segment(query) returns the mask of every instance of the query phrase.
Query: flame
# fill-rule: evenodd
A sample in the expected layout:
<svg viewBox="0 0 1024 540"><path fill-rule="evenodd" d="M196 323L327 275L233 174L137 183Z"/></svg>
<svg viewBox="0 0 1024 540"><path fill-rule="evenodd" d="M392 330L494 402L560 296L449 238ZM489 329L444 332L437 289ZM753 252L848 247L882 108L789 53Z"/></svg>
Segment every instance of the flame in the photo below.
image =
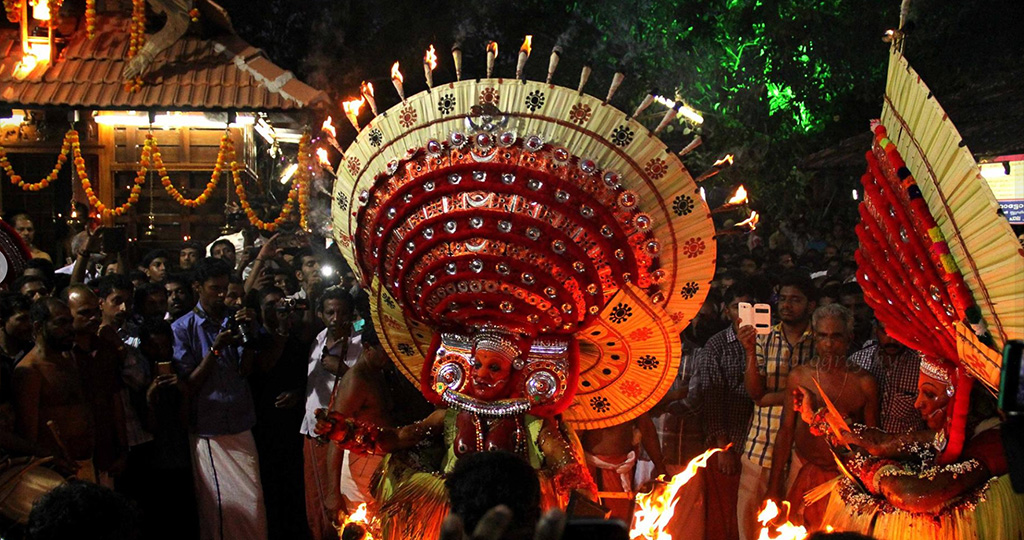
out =
<svg viewBox="0 0 1024 540"><path fill-rule="evenodd" d="M783 500L783 505L786 509L787 517L787 521L779 525L771 525L770 522L780 515L779 508L773 500L769 499L765 503L765 507L760 511L756 520L762 524L758 540L802 540L808 537L808 533L805 527L795 525L788 521L789 502ZM775 536L771 536L773 528L775 532Z"/></svg>
<svg viewBox="0 0 1024 540"><path fill-rule="evenodd" d="M371 97L374 97L374 89L372 83L367 81L362 81L360 88L361 94ZM395 71L393 67L393 75ZM397 67L397 61L396 64ZM399 75L400 78L400 72Z"/></svg>
<svg viewBox="0 0 1024 540"><path fill-rule="evenodd" d="M321 165L326 168L330 168L331 164L329 159L327 150L324 148L317 148L316 153L318 159Z"/></svg>
<svg viewBox="0 0 1024 540"><path fill-rule="evenodd" d="M498 46L497 42L493 41L489 41L486 47L486 51L490 53L493 53L494 56L497 56L498 52Z"/></svg>
<svg viewBox="0 0 1024 540"><path fill-rule="evenodd" d="M641 538L647 540L672 540L672 535L665 530L674 514L676 497L681 488L689 482L697 473L700 468L706 467L707 461L713 454L724 450L724 448L714 448L707 451L691 460L683 471L675 475L666 483L660 482L648 493L637 493L636 498L636 507L630 534L630 540Z"/></svg>
<svg viewBox="0 0 1024 540"><path fill-rule="evenodd" d="M345 516L339 526L339 535L344 532L345 528L350 524L356 524L360 526L364 529L365 533L363 540L375 540L372 532L374 525L374 518L368 514L367 503L361 503L351 515ZM339 514L340 517L344 514Z"/></svg>
<svg viewBox="0 0 1024 540"><path fill-rule="evenodd" d="M737 189L733 196L728 200L726 204L742 205L748 203L747 193L744 186L740 185Z"/></svg>
<svg viewBox="0 0 1024 540"><path fill-rule="evenodd" d="M331 137L336 137L336 130L332 122L332 117L329 115L322 125L322 131L329 133Z"/></svg>
<svg viewBox="0 0 1024 540"><path fill-rule="evenodd" d="M745 220L741 222L736 224L735 227L739 228L744 227L749 225L751 231L755 230L757 225L759 222L759 214L755 211L751 211L750 216Z"/></svg>
<svg viewBox="0 0 1024 540"><path fill-rule="evenodd" d="M733 165L734 158L732 154L727 154L726 156L718 160L714 163L714 167L725 167Z"/></svg>
<svg viewBox="0 0 1024 540"><path fill-rule="evenodd" d="M400 82L404 82L404 79L399 69L400 64L397 60L393 65L391 69L391 79Z"/></svg>
<svg viewBox="0 0 1024 540"><path fill-rule="evenodd" d="M350 118L357 117L361 108L365 102L365 98L361 98L357 100L353 99L342 103L343 110Z"/></svg>
<svg viewBox="0 0 1024 540"><path fill-rule="evenodd" d="M428 48L424 57L424 64L429 66L429 69L432 71L436 68L437 64L437 57L434 46L431 44L429 48Z"/></svg>
<svg viewBox="0 0 1024 540"><path fill-rule="evenodd" d="M526 35L523 43L520 49L520 53L525 52L528 57L531 51L532 35ZM495 51L496 54L496 48Z"/></svg>

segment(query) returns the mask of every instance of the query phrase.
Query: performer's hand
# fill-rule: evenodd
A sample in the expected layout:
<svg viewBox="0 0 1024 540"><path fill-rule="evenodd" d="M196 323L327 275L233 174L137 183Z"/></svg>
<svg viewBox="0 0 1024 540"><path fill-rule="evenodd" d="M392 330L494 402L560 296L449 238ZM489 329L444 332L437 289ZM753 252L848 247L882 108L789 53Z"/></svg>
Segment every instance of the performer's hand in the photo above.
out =
<svg viewBox="0 0 1024 540"><path fill-rule="evenodd" d="M813 422L813 418L817 409L816 396L806 388L800 386L793 390L792 396L794 411L798 412L802 420L809 425Z"/></svg>
<svg viewBox="0 0 1024 540"><path fill-rule="evenodd" d="M488 511L479 522L471 538L465 535L462 521L456 514L449 514L445 519L442 525L439 540L499 540L503 537L512 518L511 510L502 504ZM566 516L561 510L553 509L545 513L538 523L533 538L537 540L560 540L565 527Z"/></svg>

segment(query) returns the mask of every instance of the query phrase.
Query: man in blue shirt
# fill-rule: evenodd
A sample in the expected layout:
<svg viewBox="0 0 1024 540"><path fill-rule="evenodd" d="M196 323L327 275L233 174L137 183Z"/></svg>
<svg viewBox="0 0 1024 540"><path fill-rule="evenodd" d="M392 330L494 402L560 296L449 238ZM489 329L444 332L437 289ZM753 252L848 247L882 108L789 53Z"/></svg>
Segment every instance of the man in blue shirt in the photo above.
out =
<svg viewBox="0 0 1024 540"><path fill-rule="evenodd" d="M253 366L254 351L244 348L241 328L249 329L255 314L252 309L242 309L230 314L224 303L232 268L222 260L206 258L195 266L195 286L200 300L195 308L173 323L175 368L186 383L190 397L190 439L202 540L242 539L263 540L267 538L266 521L256 446L251 431L256 419L252 395L246 378Z"/></svg>

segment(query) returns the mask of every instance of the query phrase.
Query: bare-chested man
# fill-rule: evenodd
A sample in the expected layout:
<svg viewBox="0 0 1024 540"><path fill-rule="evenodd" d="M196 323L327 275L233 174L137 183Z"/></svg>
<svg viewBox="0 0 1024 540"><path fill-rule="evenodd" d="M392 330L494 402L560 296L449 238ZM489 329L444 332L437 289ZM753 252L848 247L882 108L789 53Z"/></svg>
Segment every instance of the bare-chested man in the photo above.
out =
<svg viewBox="0 0 1024 540"><path fill-rule="evenodd" d="M876 380L869 372L847 361L847 353L853 338L853 314L841 305L831 304L817 309L812 316L816 355L811 362L797 367L790 371L787 381L787 398L784 404L782 423L776 440L768 486L767 497L778 501L784 498L792 503L791 515L794 522L802 521L809 531L817 530L829 499L825 497L810 505L804 503L804 493L839 475L832 452L824 438L813 435L794 407L794 396L812 395L820 403L816 381L841 415L853 421L874 427L879 422L879 403ZM786 470L794 441L796 454L792 467L799 467L799 472L786 498L783 489Z"/></svg>
<svg viewBox="0 0 1024 540"><path fill-rule="evenodd" d="M52 454L66 457L79 463L78 477L85 480L94 480L95 476L91 461L95 439L93 410L84 388L84 380L69 352L75 343L71 312L65 303L53 298L45 298L33 305L30 311L36 345L14 369L14 381L18 434ZM60 434L59 442L46 423L51 420L55 422Z"/></svg>
<svg viewBox="0 0 1024 540"><path fill-rule="evenodd" d="M656 429L649 415L645 413L633 421L601 429L580 432L580 438L591 473L600 491L634 493L639 486L633 486L634 471L637 458L634 442L634 432L639 431L640 442L654 464L654 476L668 475ZM612 511L612 516L629 523L631 518L633 502L632 497L624 499L606 499L601 502Z"/></svg>

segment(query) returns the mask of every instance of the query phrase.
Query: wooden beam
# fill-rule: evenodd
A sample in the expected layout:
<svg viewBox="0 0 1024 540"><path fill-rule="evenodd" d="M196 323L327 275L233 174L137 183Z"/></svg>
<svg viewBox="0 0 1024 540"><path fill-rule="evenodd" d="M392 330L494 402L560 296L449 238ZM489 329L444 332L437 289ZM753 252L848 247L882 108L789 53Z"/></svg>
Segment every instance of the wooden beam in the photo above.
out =
<svg viewBox="0 0 1024 540"><path fill-rule="evenodd" d="M114 207L115 199L114 195L115 191L114 172L112 168L113 154L115 150L114 141L113 126L97 125L98 131L99 148L97 153L98 161L99 192L98 196L101 202L109 208ZM103 224L107 226L112 225L113 219L108 217L103 219Z"/></svg>

